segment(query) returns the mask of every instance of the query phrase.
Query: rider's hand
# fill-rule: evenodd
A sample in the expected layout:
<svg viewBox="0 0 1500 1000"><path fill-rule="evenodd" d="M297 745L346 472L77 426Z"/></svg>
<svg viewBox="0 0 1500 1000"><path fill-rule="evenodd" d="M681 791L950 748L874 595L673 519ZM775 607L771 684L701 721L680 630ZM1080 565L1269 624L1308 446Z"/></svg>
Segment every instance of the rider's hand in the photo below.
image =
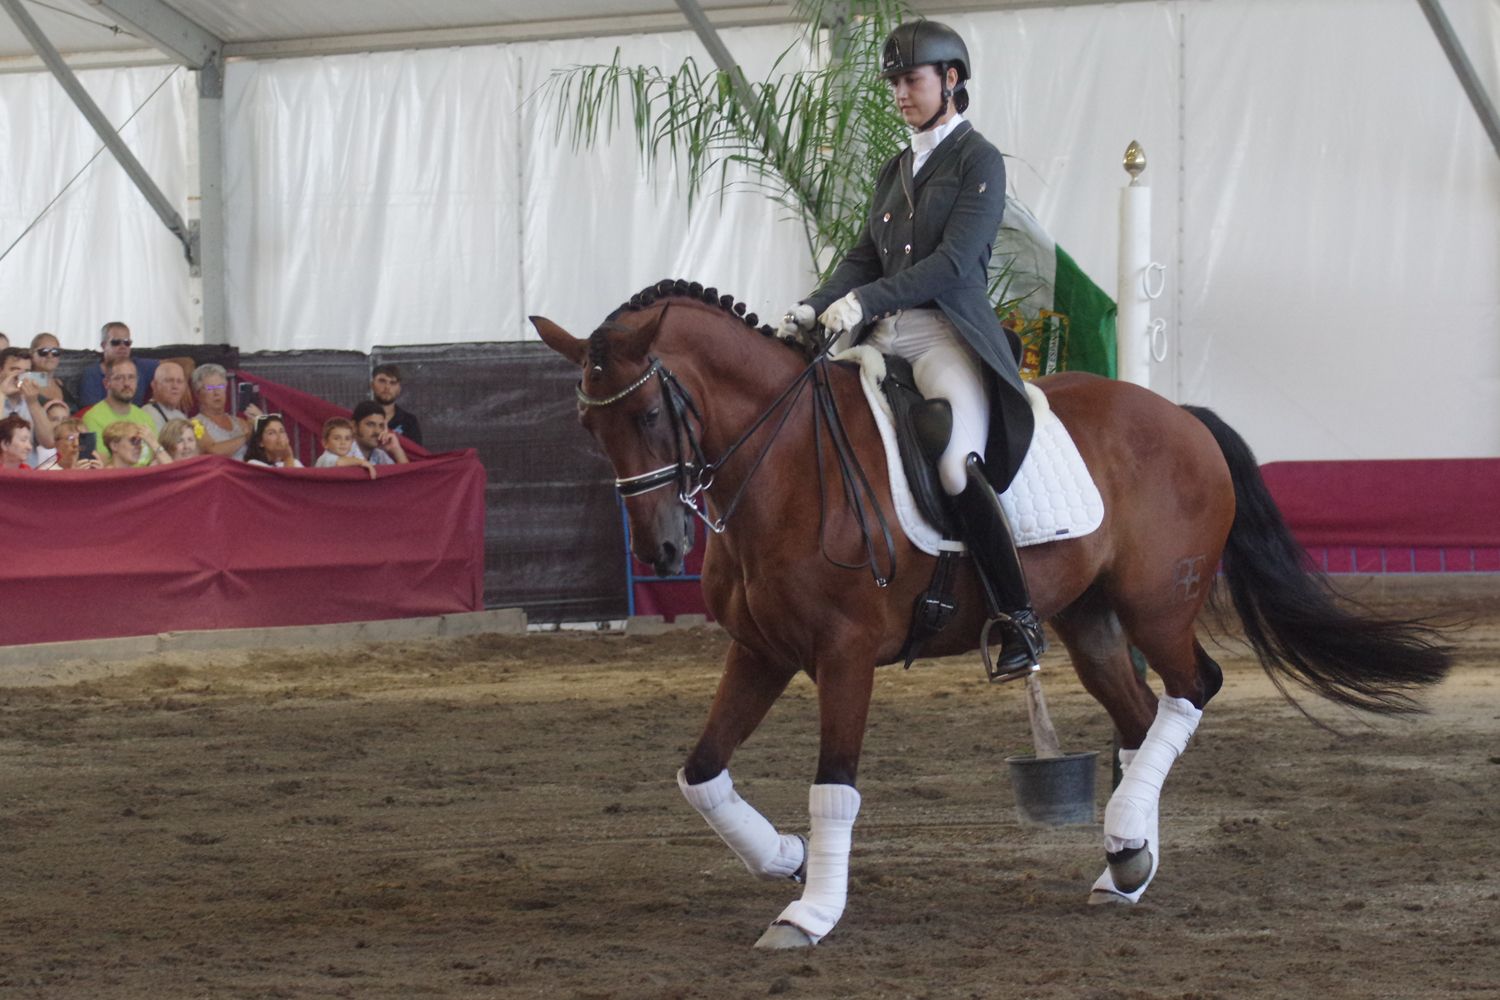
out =
<svg viewBox="0 0 1500 1000"><path fill-rule="evenodd" d="M862 307L855 293L851 292L835 302L819 317L819 321L831 336L854 332L861 326L864 317Z"/></svg>
<svg viewBox="0 0 1500 1000"><path fill-rule="evenodd" d="M776 331L779 337L801 343L807 343L808 339L807 334L811 332L816 322L816 315L812 307L806 303L799 302L788 309Z"/></svg>

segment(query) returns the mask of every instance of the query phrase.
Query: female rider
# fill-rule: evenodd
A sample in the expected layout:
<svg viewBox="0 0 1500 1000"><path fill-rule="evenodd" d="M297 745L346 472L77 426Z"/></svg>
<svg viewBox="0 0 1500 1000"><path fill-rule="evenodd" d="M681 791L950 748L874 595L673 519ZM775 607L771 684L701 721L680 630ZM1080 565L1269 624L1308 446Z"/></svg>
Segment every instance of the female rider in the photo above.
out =
<svg viewBox="0 0 1500 1000"><path fill-rule="evenodd" d="M842 335L911 361L918 389L930 400L946 399L952 411L952 434L938 464L941 481L986 589L995 621L1004 626L1004 644L993 679L1011 679L1033 671L1044 643L1008 523L995 495L1008 487L1029 445L1033 422L1013 350L988 298L988 262L1005 206L1005 172L1001 154L961 116L968 103L969 56L964 42L949 26L920 19L897 26L884 45L881 71L912 134L911 146L886 163L879 174L864 234L824 285L788 311L781 332L802 337L819 321L830 336Z"/></svg>

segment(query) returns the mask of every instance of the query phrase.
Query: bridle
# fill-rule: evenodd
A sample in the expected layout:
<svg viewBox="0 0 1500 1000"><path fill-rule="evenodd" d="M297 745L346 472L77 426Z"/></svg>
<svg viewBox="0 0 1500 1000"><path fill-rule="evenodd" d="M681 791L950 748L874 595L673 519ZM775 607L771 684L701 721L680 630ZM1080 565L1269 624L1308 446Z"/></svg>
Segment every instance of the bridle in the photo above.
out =
<svg viewBox="0 0 1500 1000"><path fill-rule="evenodd" d="M679 499L713 534L723 534L752 480L809 384L814 386L820 509L820 542L826 522L821 431L826 422L845 484L844 494L851 502L864 539L868 565L878 586L885 587L895 574L895 551L892 537L875 493L853 453L826 379L827 354L836 338L829 338L812 361L716 460L708 461L700 444L704 421L693 397L658 357L652 356L646 370L629 385L611 395L598 397L585 393L581 378L575 390L579 407L599 408L619 403L656 378L660 381L663 401L671 426L675 452L672 464L632 476L615 479L615 486L621 497L628 499L676 484ZM711 517L707 509L708 494L716 473L780 408L782 412L771 435L720 516ZM881 574L863 504L867 502L874 511L888 555L889 572ZM847 569L860 567L833 559L823 545L826 558Z"/></svg>

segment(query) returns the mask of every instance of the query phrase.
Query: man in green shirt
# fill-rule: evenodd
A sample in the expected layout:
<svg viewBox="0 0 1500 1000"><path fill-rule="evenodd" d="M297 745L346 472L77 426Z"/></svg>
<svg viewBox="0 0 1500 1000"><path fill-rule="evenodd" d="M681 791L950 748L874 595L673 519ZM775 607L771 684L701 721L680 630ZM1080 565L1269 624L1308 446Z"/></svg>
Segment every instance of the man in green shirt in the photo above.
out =
<svg viewBox="0 0 1500 1000"><path fill-rule="evenodd" d="M123 421L139 425L154 433L155 426L148 413L133 403L138 379L136 364L127 357L108 361L105 382L106 394L105 399L86 410L82 419L86 429L97 435L97 449L101 457L105 454L103 429L116 422ZM150 447L143 447L137 466L149 465L153 456Z"/></svg>

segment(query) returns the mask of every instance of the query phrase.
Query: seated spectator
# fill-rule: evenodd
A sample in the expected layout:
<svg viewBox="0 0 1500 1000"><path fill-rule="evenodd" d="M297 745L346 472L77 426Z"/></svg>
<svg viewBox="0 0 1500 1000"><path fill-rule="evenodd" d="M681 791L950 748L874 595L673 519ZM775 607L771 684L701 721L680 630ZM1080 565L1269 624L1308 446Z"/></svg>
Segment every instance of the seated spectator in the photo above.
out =
<svg viewBox="0 0 1500 1000"><path fill-rule="evenodd" d="M175 462L203 454L199 449L199 434L203 433L193 421L185 419L174 419L168 421L162 428L158 436L159 444Z"/></svg>
<svg viewBox="0 0 1500 1000"><path fill-rule="evenodd" d="M194 394L198 402L199 411L193 422L205 431L199 440L200 453L226 456L239 460L244 458L252 429L248 421L227 411L228 393L228 374L222 366L215 364L206 364L196 368L191 379ZM246 412L253 416L260 412L251 406Z"/></svg>
<svg viewBox="0 0 1500 1000"><path fill-rule="evenodd" d="M151 418L158 434L167 422L176 419L185 420L189 417L186 411L188 403L188 381L181 365L174 361L164 360L159 362L151 385L150 402L143 407Z"/></svg>
<svg viewBox="0 0 1500 1000"><path fill-rule="evenodd" d="M0 417L14 415L21 417L31 427L33 446L54 447L51 422L45 419L39 381L31 377L31 355L28 349L11 347L0 350L0 411ZM34 467L37 459L33 453L28 462Z"/></svg>
<svg viewBox="0 0 1500 1000"><path fill-rule="evenodd" d="M420 424L416 416L396 405L396 401L402 394L402 373L396 364L382 364L373 369L371 384L371 395L373 400L381 405L385 415L388 429L409 439L419 445L423 444Z"/></svg>
<svg viewBox="0 0 1500 1000"><path fill-rule="evenodd" d="M56 448L51 459L37 466L38 470L59 471L98 469L103 467L99 459L92 454L86 458L80 457L80 443L82 434L86 431L81 420L69 418L60 422L54 429Z"/></svg>
<svg viewBox="0 0 1500 1000"><path fill-rule="evenodd" d="M354 452L374 465L397 464L407 464L409 459L401 445L398 437L387 428L384 408L377 401L369 400L357 405L353 413L356 442Z"/></svg>
<svg viewBox="0 0 1500 1000"><path fill-rule="evenodd" d="M101 330L101 361L96 365L88 365L79 376L77 397L81 405L87 407L102 401L108 396L106 381L109 374L108 366L111 362L121 360L135 360L139 378L131 402L138 406L145 402L145 391L153 379L158 362L151 359L132 359L131 350L133 342L129 328L124 323L116 321L105 324Z"/></svg>
<svg viewBox="0 0 1500 1000"><path fill-rule="evenodd" d="M110 457L103 467L110 469L136 468L153 464L162 465L171 463L172 459L159 445L154 429L148 424L144 426L130 421L121 420L110 424L103 430L102 441Z"/></svg>
<svg viewBox="0 0 1500 1000"><path fill-rule="evenodd" d="M57 442L59 425L71 416L68 405L61 400L51 400L46 403L44 410L45 418L52 427L54 442ZM35 461L34 466L37 470L51 468L55 463L56 449L55 445L51 448L39 446L35 448Z"/></svg>
<svg viewBox="0 0 1500 1000"><path fill-rule="evenodd" d="M50 333L43 332L36 335L31 342L32 371L46 376L41 388L41 395L48 403L57 402L65 403L70 413L80 408L76 397L56 374L61 360L61 348L57 337Z"/></svg>
<svg viewBox="0 0 1500 1000"><path fill-rule="evenodd" d="M151 430L151 439L155 441L155 426L146 412L132 402L137 388L137 373L135 361L119 358L111 360L108 381L109 393L107 398L86 410L82 417L86 429L95 433L108 449L104 432L111 424L122 421ZM152 457L150 451L136 455L137 464L143 466L151 463ZM107 455L100 453L107 467L112 467Z"/></svg>
<svg viewBox="0 0 1500 1000"><path fill-rule="evenodd" d="M348 466L357 466L365 468L373 480L377 473L373 464L354 453L355 427L350 419L335 417L325 422L322 435L324 449L315 462L315 467L322 468Z"/></svg>
<svg viewBox="0 0 1500 1000"><path fill-rule="evenodd" d="M17 414L12 414L0 419L0 468L15 470L29 470L33 468L28 461L32 454L31 425Z"/></svg>
<svg viewBox="0 0 1500 1000"><path fill-rule="evenodd" d="M247 447L246 460L249 464L283 468L303 468L302 463L295 456L286 426L280 414L264 414L254 418L251 437Z"/></svg>

